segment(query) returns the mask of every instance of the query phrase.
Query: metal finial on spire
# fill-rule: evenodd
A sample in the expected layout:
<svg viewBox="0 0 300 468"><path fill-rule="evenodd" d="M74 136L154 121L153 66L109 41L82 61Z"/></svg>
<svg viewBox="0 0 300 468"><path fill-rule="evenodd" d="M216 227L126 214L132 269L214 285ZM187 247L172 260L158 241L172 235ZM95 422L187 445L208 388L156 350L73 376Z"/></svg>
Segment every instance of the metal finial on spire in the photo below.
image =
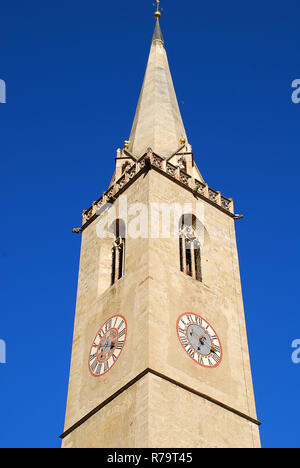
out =
<svg viewBox="0 0 300 468"><path fill-rule="evenodd" d="M160 0L156 0L156 10L154 14L154 17L157 19L159 19L161 16ZM154 3L153 5L155 6Z"/></svg>

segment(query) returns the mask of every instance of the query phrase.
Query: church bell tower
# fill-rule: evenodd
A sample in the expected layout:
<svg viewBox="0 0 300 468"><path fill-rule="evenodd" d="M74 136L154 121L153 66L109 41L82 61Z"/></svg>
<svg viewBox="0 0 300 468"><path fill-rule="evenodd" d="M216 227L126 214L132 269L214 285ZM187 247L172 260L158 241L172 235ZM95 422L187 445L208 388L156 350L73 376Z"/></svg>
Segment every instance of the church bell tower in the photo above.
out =
<svg viewBox="0 0 300 468"><path fill-rule="evenodd" d="M72 230L82 236L77 299L67 405L64 432L61 436L63 448L159 448L260 447L260 442L252 382L234 224L239 215L235 214L232 199L209 187L197 167L179 110L159 21L161 14L158 6L155 16L156 23L144 79L130 136L123 148L117 150L115 170L110 186L83 214L82 227Z"/></svg>

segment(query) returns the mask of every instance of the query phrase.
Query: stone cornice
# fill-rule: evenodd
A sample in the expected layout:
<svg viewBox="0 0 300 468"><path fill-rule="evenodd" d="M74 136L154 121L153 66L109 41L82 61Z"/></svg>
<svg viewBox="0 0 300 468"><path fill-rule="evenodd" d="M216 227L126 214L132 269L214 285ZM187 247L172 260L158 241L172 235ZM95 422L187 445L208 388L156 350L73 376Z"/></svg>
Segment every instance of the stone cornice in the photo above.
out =
<svg viewBox="0 0 300 468"><path fill-rule="evenodd" d="M168 376L150 368L147 368L113 394L74 424L70 427L64 431L64 433L59 436L62 439L71 433L89 419L117 397L129 388L136 383L142 378L148 374L151 374L185 390L186 391L210 402L230 412L235 414L240 417L249 421L258 426L260 426L262 423L256 419L232 407L205 394L183 384L173 379Z"/></svg>
<svg viewBox="0 0 300 468"><path fill-rule="evenodd" d="M164 158L152 152L148 152L139 159L136 163L129 167L115 183L111 185L107 191L86 210L82 212L82 227L73 229L74 233L82 232L99 215L99 211L108 203L112 203L136 180L144 173L150 170L154 170L171 180L185 189L193 193L194 196L205 201L236 220L243 216L234 214L234 207L233 200L222 195L219 191L215 191L206 184L194 178L178 167L174 166Z"/></svg>

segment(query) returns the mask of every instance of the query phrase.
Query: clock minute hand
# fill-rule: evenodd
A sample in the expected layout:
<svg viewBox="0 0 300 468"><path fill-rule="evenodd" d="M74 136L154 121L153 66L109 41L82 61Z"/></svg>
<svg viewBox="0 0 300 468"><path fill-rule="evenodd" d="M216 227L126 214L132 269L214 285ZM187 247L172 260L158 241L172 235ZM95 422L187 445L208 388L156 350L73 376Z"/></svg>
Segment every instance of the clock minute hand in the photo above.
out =
<svg viewBox="0 0 300 468"><path fill-rule="evenodd" d="M205 335L201 335L203 336L199 337L199 341L198 344L201 343L201 345L205 345L204 340L206 340L206 339Z"/></svg>

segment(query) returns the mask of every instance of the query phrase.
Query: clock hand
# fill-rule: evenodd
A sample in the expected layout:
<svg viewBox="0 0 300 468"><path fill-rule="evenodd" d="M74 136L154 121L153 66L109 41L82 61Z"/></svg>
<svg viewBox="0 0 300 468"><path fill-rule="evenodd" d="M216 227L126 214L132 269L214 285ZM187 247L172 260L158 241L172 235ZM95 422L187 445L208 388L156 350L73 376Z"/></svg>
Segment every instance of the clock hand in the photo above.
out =
<svg viewBox="0 0 300 468"><path fill-rule="evenodd" d="M205 347L209 349L211 353L213 353L217 350L216 349L213 343L211 344L210 344L204 341L208 338L206 337L208 336L202 335L200 336L199 337L198 345L197 347L198 351L201 351L201 346L205 348Z"/></svg>
<svg viewBox="0 0 300 468"><path fill-rule="evenodd" d="M203 336L199 337L199 341L198 344L201 344L203 347L206 343L203 341L206 340L206 336L205 335L201 335Z"/></svg>
<svg viewBox="0 0 300 468"><path fill-rule="evenodd" d="M210 344L206 343L203 345L205 349L205 346L208 350L209 348L210 353L214 353L217 354L217 352L215 346L213 344L209 345Z"/></svg>
<svg viewBox="0 0 300 468"><path fill-rule="evenodd" d="M205 334L197 335L198 334L194 333L194 329L190 329L189 333L196 341L197 345L197 350L200 351L201 351L201 347L204 347L209 348L210 352L214 352L215 350L215 348L213 344L210 345L210 344L205 341L208 339L209 335L204 333ZM197 341L198 339L198 343Z"/></svg>

